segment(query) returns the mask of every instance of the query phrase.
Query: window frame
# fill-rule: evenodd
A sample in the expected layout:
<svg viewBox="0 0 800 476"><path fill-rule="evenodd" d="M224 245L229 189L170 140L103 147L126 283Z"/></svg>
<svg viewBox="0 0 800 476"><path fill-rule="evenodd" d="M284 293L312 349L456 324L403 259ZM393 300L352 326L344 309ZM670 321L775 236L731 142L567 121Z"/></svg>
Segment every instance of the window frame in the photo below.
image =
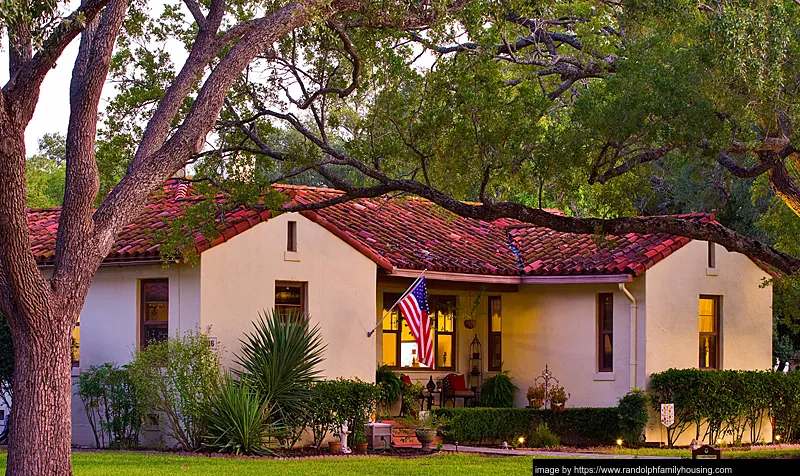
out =
<svg viewBox="0 0 800 476"><path fill-rule="evenodd" d="M457 352L457 318L455 315L456 295L428 295L429 310L432 311L429 315L432 321L434 352L434 357L437 364L434 371L456 371L455 363ZM390 333L396 335L395 342L395 358L396 366L389 366L392 370L414 371L418 370L423 371L431 371L430 367L405 367L401 366L402 329L404 317L401 310L397 306L391 312L398 312L398 324L396 330L389 330L385 329L381 326L382 333ZM453 318L453 324L452 331L439 331L437 310L437 306L440 302L452 300ZM438 338L440 334L443 335L451 335L451 346L448 350L449 366L438 366L439 345ZM383 309L385 313L389 306L397 301L402 295L402 293L397 293L385 292L383 295ZM383 364L383 348L381 351L381 364ZM386 319L392 319L391 313ZM383 347L383 340L381 344Z"/></svg>
<svg viewBox="0 0 800 476"><path fill-rule="evenodd" d="M76 339L77 359L73 358L71 360L71 364L73 368L80 368L80 315L77 321L73 328L72 335L72 339L75 339L75 331L77 330L78 339ZM75 357L72 351L72 344L70 348L71 357Z"/></svg>
<svg viewBox="0 0 800 476"><path fill-rule="evenodd" d="M488 354L488 371L500 371L502 367L502 305L501 296L490 296L488 299ZM494 330L492 326L493 319L492 308L494 302L499 302L498 306L500 319L500 329ZM498 366L493 365L495 352L501 355L500 362ZM495 347L495 337L499 337L499 344Z"/></svg>
<svg viewBox="0 0 800 476"><path fill-rule="evenodd" d="M714 241L708 241L707 252L707 267L710 269L716 269L716 247Z"/></svg>
<svg viewBox="0 0 800 476"><path fill-rule="evenodd" d="M287 221L287 251L292 252L297 252L297 221Z"/></svg>
<svg viewBox="0 0 800 476"><path fill-rule="evenodd" d="M147 348L147 328L150 327L156 328L163 327L169 332L169 278L147 278L139 280L139 298L140 302L139 317L140 340L139 344L141 349ZM167 321L148 321L145 319L147 303L151 301L145 301L145 284L159 282L166 283L167 287Z"/></svg>
<svg viewBox="0 0 800 476"><path fill-rule="evenodd" d="M697 316L698 322L698 368L701 370L719 370L722 368L721 361L721 345L722 341L721 322L721 310L722 300L720 295L710 295L700 294L698 300L698 312ZM699 326L700 315L699 312L699 300L706 299L713 301L713 324L714 332L699 332ZM699 346L704 336L715 336L714 366L706 367L702 365L702 361L699 352Z"/></svg>
<svg viewBox="0 0 800 476"><path fill-rule="evenodd" d="M307 317L308 304L307 300L308 294L308 282L300 281L288 281L276 280L274 292L273 301L275 312L280 313L278 309L281 308L298 308L300 312L296 315ZM276 302L277 298L277 289L282 286L287 287L300 287L300 305L280 304L280 305Z"/></svg>
<svg viewBox="0 0 800 476"><path fill-rule="evenodd" d="M614 293L597 293L597 373L607 373L614 372L613 364L614 356L614 345L613 341L614 327ZM611 349L611 366L604 366L605 344L605 336L610 335ZM603 298L610 298L610 317L611 329L604 329L605 315L605 308Z"/></svg>

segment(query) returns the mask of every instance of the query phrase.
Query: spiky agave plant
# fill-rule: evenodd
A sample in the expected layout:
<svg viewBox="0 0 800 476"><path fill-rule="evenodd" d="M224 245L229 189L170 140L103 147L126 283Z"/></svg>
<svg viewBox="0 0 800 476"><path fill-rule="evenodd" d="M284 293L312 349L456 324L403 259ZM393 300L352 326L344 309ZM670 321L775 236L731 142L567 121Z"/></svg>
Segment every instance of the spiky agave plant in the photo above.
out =
<svg viewBox="0 0 800 476"><path fill-rule="evenodd" d="M308 316L293 313L285 314L265 310L253 324L255 329L241 340L242 346L236 362L242 370L238 372L241 379L249 382L260 394L269 407L274 422L291 425L296 420L296 416L306 412L308 403L312 398L311 384L319 380L320 372L318 365L324 360L323 353L326 347L323 343L318 325L311 327Z"/></svg>

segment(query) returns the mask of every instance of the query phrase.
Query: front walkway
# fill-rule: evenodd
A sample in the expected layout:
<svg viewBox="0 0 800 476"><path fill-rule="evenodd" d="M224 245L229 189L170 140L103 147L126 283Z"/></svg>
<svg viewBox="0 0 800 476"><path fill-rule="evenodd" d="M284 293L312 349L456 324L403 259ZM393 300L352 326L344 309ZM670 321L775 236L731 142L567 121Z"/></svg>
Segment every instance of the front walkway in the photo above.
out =
<svg viewBox="0 0 800 476"><path fill-rule="evenodd" d="M596 459L600 458L607 459L681 459L676 457L648 456L623 455L619 454L586 453L570 452L548 451L529 450L507 449L484 447L463 446L459 445L457 448L457 452L462 453L470 453L497 456L531 456ZM444 444L443 451L456 452L456 447L451 444Z"/></svg>

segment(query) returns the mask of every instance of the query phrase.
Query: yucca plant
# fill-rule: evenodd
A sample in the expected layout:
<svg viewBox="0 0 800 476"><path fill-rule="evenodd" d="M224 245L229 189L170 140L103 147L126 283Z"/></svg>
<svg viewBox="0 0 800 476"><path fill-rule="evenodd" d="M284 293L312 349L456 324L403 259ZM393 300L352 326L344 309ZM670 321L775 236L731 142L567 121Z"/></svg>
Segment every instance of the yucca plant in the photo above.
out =
<svg viewBox="0 0 800 476"><path fill-rule="evenodd" d="M208 433L205 444L210 448L219 452L240 455L258 455L273 454L274 438L281 428L270 422L270 411L265 399L246 381L239 381L229 374L224 378L219 390L213 399L208 418Z"/></svg>
<svg viewBox="0 0 800 476"><path fill-rule="evenodd" d="M239 373L240 378L249 382L259 393L269 407L274 422L282 423L298 437L303 428L297 428L301 416L307 414L308 404L312 399L312 384L320 379L320 371L317 367L323 360L323 353L326 347L323 343L318 326L310 327L308 316L295 314L282 315L274 311L264 311L254 323L255 330L244 337L240 353L237 357L237 363L242 369Z"/></svg>

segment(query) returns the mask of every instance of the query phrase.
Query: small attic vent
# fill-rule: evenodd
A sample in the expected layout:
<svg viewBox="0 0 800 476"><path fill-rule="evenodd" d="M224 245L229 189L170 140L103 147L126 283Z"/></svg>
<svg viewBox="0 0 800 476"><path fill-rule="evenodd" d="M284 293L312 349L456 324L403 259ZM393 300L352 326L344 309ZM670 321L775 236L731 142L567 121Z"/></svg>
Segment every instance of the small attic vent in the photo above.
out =
<svg viewBox="0 0 800 476"><path fill-rule="evenodd" d="M287 251L293 252L297 252L297 242L296 221L288 221L287 226Z"/></svg>

